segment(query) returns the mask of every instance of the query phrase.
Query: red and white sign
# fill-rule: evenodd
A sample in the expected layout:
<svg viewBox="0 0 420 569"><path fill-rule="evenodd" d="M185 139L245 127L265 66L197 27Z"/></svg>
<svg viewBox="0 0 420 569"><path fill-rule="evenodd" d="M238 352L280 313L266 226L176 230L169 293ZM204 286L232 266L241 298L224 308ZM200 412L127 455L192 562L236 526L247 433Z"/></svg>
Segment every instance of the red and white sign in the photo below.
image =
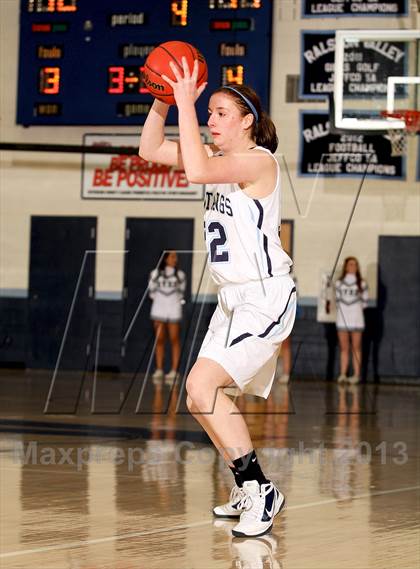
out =
<svg viewBox="0 0 420 569"><path fill-rule="evenodd" d="M136 154L129 155L121 154L84 154L82 166L82 199L131 199L154 200L203 200L204 186L200 184L189 184L184 171L176 168L146 161ZM85 134L84 139L84 145L89 146L138 148L139 140L139 134Z"/></svg>

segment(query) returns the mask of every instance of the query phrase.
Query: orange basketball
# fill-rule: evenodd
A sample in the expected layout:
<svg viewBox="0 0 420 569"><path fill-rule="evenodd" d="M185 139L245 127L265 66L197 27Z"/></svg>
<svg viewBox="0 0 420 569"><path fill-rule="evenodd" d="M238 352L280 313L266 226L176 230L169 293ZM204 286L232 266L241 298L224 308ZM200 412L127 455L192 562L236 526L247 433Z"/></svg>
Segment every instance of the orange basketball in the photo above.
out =
<svg viewBox="0 0 420 569"><path fill-rule="evenodd" d="M173 95L173 88L160 76L163 74L176 82L176 78L169 65L170 60L177 66L182 75L183 74L182 57L185 56L191 72L196 58L199 62L199 66L197 82L198 86L207 81L208 73L207 65L203 56L197 48L186 42L178 41L168 41L158 46L150 53L145 62L143 73L143 81L144 85L153 96L163 102L170 105L176 104Z"/></svg>

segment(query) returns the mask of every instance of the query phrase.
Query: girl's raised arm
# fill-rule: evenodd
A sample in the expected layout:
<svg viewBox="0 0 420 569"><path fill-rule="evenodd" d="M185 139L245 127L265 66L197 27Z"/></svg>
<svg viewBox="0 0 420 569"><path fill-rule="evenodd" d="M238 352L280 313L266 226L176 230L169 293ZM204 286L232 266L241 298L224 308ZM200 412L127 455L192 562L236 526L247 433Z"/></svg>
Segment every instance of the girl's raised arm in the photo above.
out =
<svg viewBox="0 0 420 569"><path fill-rule="evenodd" d="M164 127L169 108L167 104L155 99L146 120L140 137L139 156L148 161L154 162L171 166L176 166L180 169L183 169L181 149L179 141L166 139L164 133Z"/></svg>

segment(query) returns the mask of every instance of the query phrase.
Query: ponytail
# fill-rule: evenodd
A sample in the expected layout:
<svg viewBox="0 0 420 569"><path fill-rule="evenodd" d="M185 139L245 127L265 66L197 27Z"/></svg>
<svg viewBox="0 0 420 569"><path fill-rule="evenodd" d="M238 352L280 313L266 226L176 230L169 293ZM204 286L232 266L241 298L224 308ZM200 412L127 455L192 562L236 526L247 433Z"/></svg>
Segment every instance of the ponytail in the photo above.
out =
<svg viewBox="0 0 420 569"><path fill-rule="evenodd" d="M273 153L276 151L278 144L278 138L276 132L276 128L273 122L266 112L262 111L255 129L255 138L257 145L261 146L268 149Z"/></svg>

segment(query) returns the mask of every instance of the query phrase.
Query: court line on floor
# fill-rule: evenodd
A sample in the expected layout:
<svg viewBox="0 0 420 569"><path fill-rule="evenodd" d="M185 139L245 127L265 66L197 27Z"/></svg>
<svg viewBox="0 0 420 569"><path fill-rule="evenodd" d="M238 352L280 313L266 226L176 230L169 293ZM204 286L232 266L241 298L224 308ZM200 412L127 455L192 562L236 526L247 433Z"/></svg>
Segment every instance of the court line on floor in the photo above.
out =
<svg viewBox="0 0 420 569"><path fill-rule="evenodd" d="M46 546L32 549L15 551L4 553L0 553L0 559L8 558L39 553L46 553L59 550L74 549L86 546L133 538L153 535L198 527L213 523L213 518L204 521L187 524L179 525L147 531L134 532L102 538L67 543L59 545ZM420 490L420 485L414 486L374 492L369 492L351 497L354 500L411 491L416 490ZM333 499L324 500L302 504L287 506L286 511L294 510L340 502L339 498L331 498Z"/></svg>

